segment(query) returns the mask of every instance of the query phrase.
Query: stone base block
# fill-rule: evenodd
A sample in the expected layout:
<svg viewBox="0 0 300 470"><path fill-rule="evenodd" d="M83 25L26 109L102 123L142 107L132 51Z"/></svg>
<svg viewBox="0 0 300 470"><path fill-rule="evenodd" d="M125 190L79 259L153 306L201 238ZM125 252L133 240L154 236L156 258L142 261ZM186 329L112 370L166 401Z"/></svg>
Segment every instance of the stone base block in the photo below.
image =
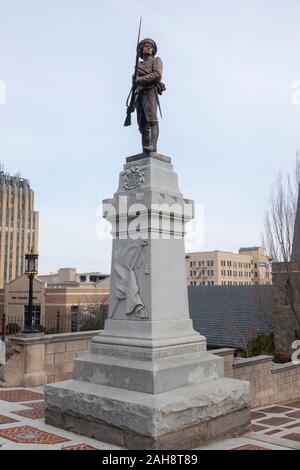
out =
<svg viewBox="0 0 300 470"><path fill-rule="evenodd" d="M77 380L87 382L152 394L159 393L198 383L198 384L222 377L224 376L224 363L223 359L209 353L205 352L188 357L177 357L169 359L154 359L147 361L133 361L129 359L101 356L94 354L75 360L74 374L73 378Z"/></svg>
<svg viewBox="0 0 300 470"><path fill-rule="evenodd" d="M226 437L239 435L249 430L250 420L249 382L223 378L209 381L203 384L192 385L175 390L156 394L149 394L72 380L46 386L45 391L46 408L45 413L45 419L46 423L116 445L130 449L191 449L213 440Z"/></svg>

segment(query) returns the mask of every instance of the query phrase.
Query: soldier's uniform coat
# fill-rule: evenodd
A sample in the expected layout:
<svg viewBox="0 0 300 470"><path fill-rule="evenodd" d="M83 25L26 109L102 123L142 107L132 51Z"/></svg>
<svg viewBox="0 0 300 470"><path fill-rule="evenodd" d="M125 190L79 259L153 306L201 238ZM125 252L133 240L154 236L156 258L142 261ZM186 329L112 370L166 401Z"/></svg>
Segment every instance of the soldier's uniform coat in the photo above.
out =
<svg viewBox="0 0 300 470"><path fill-rule="evenodd" d="M142 134L144 129L152 124L158 122L157 114L158 100L157 86L161 80L163 67L162 60L158 57L149 56L145 61L139 63L138 70L138 78L141 82L136 91L136 97L135 104L136 102L137 119L140 131Z"/></svg>

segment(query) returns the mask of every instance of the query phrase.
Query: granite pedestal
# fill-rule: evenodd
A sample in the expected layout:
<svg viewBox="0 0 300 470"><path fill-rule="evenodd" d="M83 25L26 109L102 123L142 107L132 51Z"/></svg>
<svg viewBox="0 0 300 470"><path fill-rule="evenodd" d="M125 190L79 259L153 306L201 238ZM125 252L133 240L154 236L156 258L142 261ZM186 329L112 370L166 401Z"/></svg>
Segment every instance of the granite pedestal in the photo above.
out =
<svg viewBox="0 0 300 470"><path fill-rule="evenodd" d="M132 449L185 449L195 447L213 439L239 434L248 430L250 421L250 395L248 382L224 378L223 359L207 352L206 339L193 329L188 310L184 240L185 225L193 216L193 202L183 198L178 186L177 176L173 169L170 158L156 153L149 154L145 153L128 158L119 179L119 187L113 199L104 200L104 216L112 224L113 242L109 316L102 333L93 338L90 355L76 360L72 380L46 386L45 390L47 423Z"/></svg>

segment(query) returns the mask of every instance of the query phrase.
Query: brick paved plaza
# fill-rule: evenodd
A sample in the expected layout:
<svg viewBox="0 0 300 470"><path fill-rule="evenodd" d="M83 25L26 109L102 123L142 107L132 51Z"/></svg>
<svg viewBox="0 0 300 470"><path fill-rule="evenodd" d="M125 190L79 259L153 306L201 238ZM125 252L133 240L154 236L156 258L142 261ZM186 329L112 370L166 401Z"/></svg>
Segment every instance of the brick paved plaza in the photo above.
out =
<svg viewBox="0 0 300 470"><path fill-rule="evenodd" d="M44 424L44 405L42 388L34 389L8 389L0 391L0 450L24 449L33 450L47 449L60 450L116 450L120 448L60 429ZM241 437L224 440L203 447L202 449L213 450L285 450L300 449L300 401L255 408L252 413L252 424L250 432Z"/></svg>

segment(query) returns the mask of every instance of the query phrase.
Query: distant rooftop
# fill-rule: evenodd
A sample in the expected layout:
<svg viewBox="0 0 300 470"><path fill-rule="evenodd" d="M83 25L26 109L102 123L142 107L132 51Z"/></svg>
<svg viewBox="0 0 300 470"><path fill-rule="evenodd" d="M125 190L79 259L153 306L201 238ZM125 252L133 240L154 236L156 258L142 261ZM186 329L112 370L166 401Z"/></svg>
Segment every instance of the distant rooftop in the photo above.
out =
<svg viewBox="0 0 300 470"><path fill-rule="evenodd" d="M256 251L264 247L262 246L254 246L250 247L244 247L240 248L238 252L223 250L206 250L200 251L188 252L186 253L186 257L188 257L191 255L201 253L225 253L237 255L241 253L242 252Z"/></svg>
<svg viewBox="0 0 300 470"><path fill-rule="evenodd" d="M13 176L6 172L5 174L3 164L0 163L0 185L3 184L26 188L30 189L30 183L28 179L22 178L20 173L17 173Z"/></svg>
<svg viewBox="0 0 300 470"><path fill-rule="evenodd" d="M239 250L239 252L246 251L256 251L260 248L262 247L252 246L254 247L241 247Z"/></svg>
<svg viewBox="0 0 300 470"><path fill-rule="evenodd" d="M240 254L232 251L220 250L208 250L206 251L195 251L186 253L186 257L190 257L188 256L195 254L212 253L221 253L236 254Z"/></svg>
<svg viewBox="0 0 300 470"><path fill-rule="evenodd" d="M248 341L254 337L258 332L265 334L271 333L272 303L272 296L270 286L188 286L188 293L190 316L193 322L195 330L206 337L208 346L213 347L228 347L244 349Z"/></svg>
<svg viewBox="0 0 300 470"><path fill-rule="evenodd" d="M98 286L105 287L109 287L110 281L110 275L99 272L89 272L77 273L76 268L60 268L56 273L52 273L45 275L40 274L39 277L42 280L47 283L47 287L54 287L58 288L65 287L85 287Z"/></svg>

